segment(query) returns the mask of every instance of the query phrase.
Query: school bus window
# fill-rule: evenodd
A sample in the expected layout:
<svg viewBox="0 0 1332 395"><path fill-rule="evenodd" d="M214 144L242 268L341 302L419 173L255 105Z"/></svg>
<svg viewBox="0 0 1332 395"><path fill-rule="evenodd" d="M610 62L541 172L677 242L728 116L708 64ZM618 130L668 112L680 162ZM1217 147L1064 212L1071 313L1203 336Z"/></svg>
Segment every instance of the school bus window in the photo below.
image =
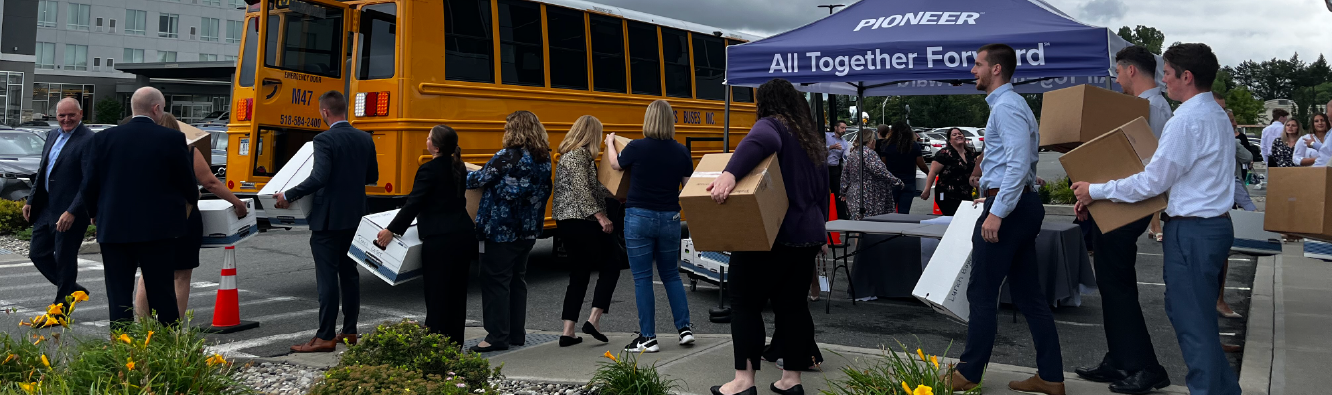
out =
<svg viewBox="0 0 1332 395"><path fill-rule="evenodd" d="M357 78L363 80L392 78L395 74L396 64L396 4L392 3L365 6L362 10L360 30L362 34L359 42L360 59Z"/></svg>
<svg viewBox="0 0 1332 395"><path fill-rule="evenodd" d="M665 86L667 96L683 98L692 98L692 75L690 67L688 38L683 31L663 27L661 30L662 50L665 66Z"/></svg>
<svg viewBox="0 0 1332 395"><path fill-rule="evenodd" d="M283 34L282 53L280 59L270 56L265 59L265 64L270 67L336 78L341 77L343 26L343 10L300 0L290 0L289 6L282 10L276 10L277 4L273 4L275 10L270 12L270 27L275 21L272 15L282 15Z"/></svg>
<svg viewBox="0 0 1332 395"><path fill-rule="evenodd" d="M508 85L545 86L544 66L540 6L523 0L499 0L498 5L501 60L502 73L501 82Z"/></svg>
<svg viewBox="0 0 1332 395"><path fill-rule="evenodd" d="M491 30L491 12L489 0L445 0L445 78L448 80L493 83L493 52Z"/></svg>
<svg viewBox="0 0 1332 395"><path fill-rule="evenodd" d="M698 99L725 100L725 89L723 85L725 56L724 43L721 38L695 33L691 33L693 41L693 53L695 77L695 92Z"/></svg>
<svg viewBox="0 0 1332 395"><path fill-rule="evenodd" d="M259 21L259 17L249 17L246 23L247 29L244 35L243 48L242 46L243 53L240 60L240 69L238 77L238 85L242 87L253 87L255 78L255 67L257 48L257 42Z"/></svg>
<svg viewBox="0 0 1332 395"><path fill-rule="evenodd" d="M628 21L628 34L630 66L633 94L661 96L661 80L659 46L656 26L638 22Z"/></svg>
<svg viewBox="0 0 1332 395"><path fill-rule="evenodd" d="M623 25L621 19L597 15L590 15L590 26L593 56L593 84L594 90L604 92L627 93L625 67L625 59Z"/></svg>
<svg viewBox="0 0 1332 395"><path fill-rule="evenodd" d="M558 7L546 6L548 36L550 41L550 53L551 87L584 90L588 90L587 69L587 47L585 39L585 26L583 13Z"/></svg>
<svg viewBox="0 0 1332 395"><path fill-rule="evenodd" d="M282 14L278 13L270 13L267 27L267 31L265 35L266 39L266 49L265 54L266 64L271 65L278 61L278 55L280 51L280 44L282 20Z"/></svg>
<svg viewBox="0 0 1332 395"><path fill-rule="evenodd" d="M754 102L753 93L753 88L745 87L732 87L732 102L741 102L750 103Z"/></svg>

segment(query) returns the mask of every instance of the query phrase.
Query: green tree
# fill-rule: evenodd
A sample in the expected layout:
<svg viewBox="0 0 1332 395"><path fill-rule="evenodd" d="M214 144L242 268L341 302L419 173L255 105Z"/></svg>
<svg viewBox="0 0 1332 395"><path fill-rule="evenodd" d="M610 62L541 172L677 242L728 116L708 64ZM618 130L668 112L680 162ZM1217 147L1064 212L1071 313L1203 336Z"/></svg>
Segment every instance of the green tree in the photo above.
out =
<svg viewBox="0 0 1332 395"><path fill-rule="evenodd" d="M1146 48L1151 52L1158 55L1162 53L1162 48L1165 38L1164 34L1155 28L1143 25L1139 25L1131 29L1127 26L1123 26L1118 32L1119 36L1132 44Z"/></svg>
<svg viewBox="0 0 1332 395"><path fill-rule="evenodd" d="M1255 124L1259 114L1264 110L1263 102L1259 100L1244 86L1240 86L1228 92L1226 96L1226 104L1235 114L1237 122L1241 124Z"/></svg>
<svg viewBox="0 0 1332 395"><path fill-rule="evenodd" d="M95 103L95 123L108 124L116 124L123 118L123 107L120 101L112 97L107 97Z"/></svg>

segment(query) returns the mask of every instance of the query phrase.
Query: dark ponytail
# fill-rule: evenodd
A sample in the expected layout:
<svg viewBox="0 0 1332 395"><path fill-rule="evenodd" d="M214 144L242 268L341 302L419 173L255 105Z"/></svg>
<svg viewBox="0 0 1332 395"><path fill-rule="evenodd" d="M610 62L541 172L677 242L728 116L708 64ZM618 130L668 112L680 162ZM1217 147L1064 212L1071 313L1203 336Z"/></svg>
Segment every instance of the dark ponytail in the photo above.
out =
<svg viewBox="0 0 1332 395"><path fill-rule="evenodd" d="M465 192L465 179L467 172L461 158L461 149L458 144L459 138L456 131L452 128L446 125L441 124L432 128L429 135L429 139L434 146L438 149L440 153L446 153L451 163L455 179L458 185L458 196L463 196Z"/></svg>

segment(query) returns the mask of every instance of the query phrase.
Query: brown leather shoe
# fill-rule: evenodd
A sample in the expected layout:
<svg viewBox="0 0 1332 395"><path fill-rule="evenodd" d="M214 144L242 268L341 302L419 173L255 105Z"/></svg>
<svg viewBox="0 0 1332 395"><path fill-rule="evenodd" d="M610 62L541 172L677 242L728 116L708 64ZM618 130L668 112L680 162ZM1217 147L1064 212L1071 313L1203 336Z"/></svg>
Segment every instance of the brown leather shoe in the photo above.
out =
<svg viewBox="0 0 1332 395"><path fill-rule="evenodd" d="M944 380L951 388L951 392L959 392L972 390L978 386L978 384L969 381L958 371L954 370L950 378L945 378Z"/></svg>
<svg viewBox="0 0 1332 395"><path fill-rule="evenodd" d="M1242 346L1231 344L1222 344L1223 352L1228 353L1237 353L1242 351Z"/></svg>
<svg viewBox="0 0 1332 395"><path fill-rule="evenodd" d="M314 337L307 343L291 346L291 351L297 353L334 352L337 343L333 340L325 340Z"/></svg>
<svg viewBox="0 0 1332 395"><path fill-rule="evenodd" d="M1038 376L1032 376L1031 378L1021 381L1013 381L1009 383L1009 388L1014 391L1032 394L1061 395L1065 395L1065 387L1063 382L1048 382L1042 379Z"/></svg>
<svg viewBox="0 0 1332 395"><path fill-rule="evenodd" d="M336 344L345 344L349 346L353 346L357 344L358 338L358 334L338 334L334 340Z"/></svg>

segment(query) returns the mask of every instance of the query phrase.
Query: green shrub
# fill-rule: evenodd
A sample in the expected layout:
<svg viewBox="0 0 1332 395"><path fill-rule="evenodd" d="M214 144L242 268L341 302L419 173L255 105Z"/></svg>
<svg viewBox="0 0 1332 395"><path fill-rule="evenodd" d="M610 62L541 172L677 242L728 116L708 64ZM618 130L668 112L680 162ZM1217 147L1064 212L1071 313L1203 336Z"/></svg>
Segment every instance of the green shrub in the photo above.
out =
<svg viewBox="0 0 1332 395"><path fill-rule="evenodd" d="M121 330L112 330L110 341L101 339L80 342L71 356L64 376L71 386L77 388L101 387L110 392L126 392L135 393L143 389L158 393L226 394L246 394L252 392L231 377L235 367L221 356L205 354L203 335L196 329L188 325L188 319L177 327L164 327L154 319L141 319Z"/></svg>
<svg viewBox="0 0 1332 395"><path fill-rule="evenodd" d="M15 237L21 240L26 241L31 241L33 229L30 227L19 231L15 233Z"/></svg>
<svg viewBox="0 0 1332 395"><path fill-rule="evenodd" d="M85 239L94 238L96 235L96 226L91 224L85 232L85 236L84 237Z"/></svg>
<svg viewBox="0 0 1332 395"><path fill-rule="evenodd" d="M608 351L602 355L610 362L603 361L593 376L587 387L599 387L599 394L608 395L663 395L668 394L674 389L678 387L677 380L664 378L656 369L655 364L645 367L638 366L637 361L638 353L622 352L617 357Z"/></svg>
<svg viewBox="0 0 1332 395"><path fill-rule="evenodd" d="M1044 185L1040 187L1038 192L1041 198L1043 204L1073 204L1077 201L1073 191L1070 189L1071 181L1066 177L1054 182L1048 182Z"/></svg>
<svg viewBox="0 0 1332 395"><path fill-rule="evenodd" d="M455 343L440 334L431 334L425 327L406 320L396 323L385 323L378 325L372 333L362 337L357 345L349 348L342 356L338 367L386 365L418 372L423 376L432 375L447 377L454 373L471 388L490 388L489 379L500 377L500 367L491 369L488 360L473 352L461 351Z"/></svg>
<svg viewBox="0 0 1332 395"><path fill-rule="evenodd" d="M95 117L96 123L105 124L117 124L123 116L123 107L120 101L112 97L107 97L95 103Z"/></svg>
<svg viewBox="0 0 1332 395"><path fill-rule="evenodd" d="M6 235L13 234L31 226L22 214L22 208L25 202L0 199L0 235Z"/></svg>
<svg viewBox="0 0 1332 395"><path fill-rule="evenodd" d="M418 371L385 365L361 366L341 366L333 368L325 373L325 377L309 389L309 395L409 394L414 393L430 395L468 395L470 386L455 376L441 377L437 375L429 375L423 378Z"/></svg>
<svg viewBox="0 0 1332 395"><path fill-rule="evenodd" d="M955 365L941 361L937 355L928 356L918 347L913 354L904 344L897 342L903 353L898 353L886 348L881 359L865 362L859 360L841 369L845 379L829 380L829 388L821 391L822 395L849 395L870 394L893 395L918 395L924 393L951 394L949 380L955 370ZM961 393L969 395L981 393L981 386Z"/></svg>

